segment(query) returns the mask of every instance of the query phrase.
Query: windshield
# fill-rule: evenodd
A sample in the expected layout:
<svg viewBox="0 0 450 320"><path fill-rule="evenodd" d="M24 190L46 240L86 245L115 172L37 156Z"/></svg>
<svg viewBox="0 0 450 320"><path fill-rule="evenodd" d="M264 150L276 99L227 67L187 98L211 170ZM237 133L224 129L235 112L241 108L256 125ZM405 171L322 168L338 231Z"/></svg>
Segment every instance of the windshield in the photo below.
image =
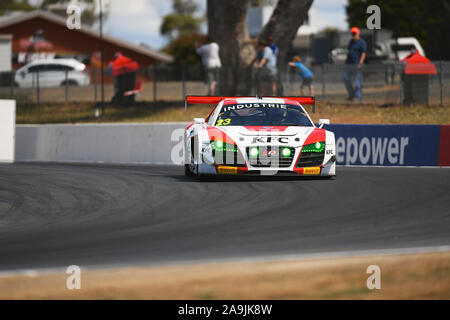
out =
<svg viewBox="0 0 450 320"><path fill-rule="evenodd" d="M391 47L392 51L411 51L416 49L415 45L413 44L392 44Z"/></svg>
<svg viewBox="0 0 450 320"><path fill-rule="evenodd" d="M232 104L223 106L215 124L217 126L298 126L306 126L311 127L313 125L301 107L296 105L275 103L244 103L240 104Z"/></svg>

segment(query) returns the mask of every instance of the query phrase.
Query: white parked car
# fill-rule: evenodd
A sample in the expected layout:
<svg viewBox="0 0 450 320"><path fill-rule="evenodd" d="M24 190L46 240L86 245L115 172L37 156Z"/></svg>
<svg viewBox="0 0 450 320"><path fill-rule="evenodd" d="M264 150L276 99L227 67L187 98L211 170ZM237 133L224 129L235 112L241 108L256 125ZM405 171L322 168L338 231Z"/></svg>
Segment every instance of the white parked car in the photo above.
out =
<svg viewBox="0 0 450 320"><path fill-rule="evenodd" d="M27 88L36 87L39 81L39 87L54 87L66 85L90 85L90 77L86 65L74 59L47 59L45 60L36 60L22 67L16 71L15 78L15 84L19 87Z"/></svg>
<svg viewBox="0 0 450 320"><path fill-rule="evenodd" d="M336 64L341 64L345 63L347 57L348 51L348 49L346 48L336 48L332 50L331 51L329 55L330 62Z"/></svg>
<svg viewBox="0 0 450 320"><path fill-rule="evenodd" d="M401 37L396 40L392 39L384 43L378 44L378 49L387 55L389 60L396 60L396 52L398 56L398 60L402 60L412 52L416 51L425 57L425 52L417 39L413 37Z"/></svg>
<svg viewBox="0 0 450 320"><path fill-rule="evenodd" d="M417 39L413 37L401 37L397 39L397 42L394 38L384 42L378 42L375 44L374 51L375 57L382 57L391 61L396 60L396 53L397 53L399 61L403 59L411 53L411 52L416 51L425 56L425 52ZM330 53L330 61L336 64L341 63L345 63L348 51L348 48L334 48Z"/></svg>

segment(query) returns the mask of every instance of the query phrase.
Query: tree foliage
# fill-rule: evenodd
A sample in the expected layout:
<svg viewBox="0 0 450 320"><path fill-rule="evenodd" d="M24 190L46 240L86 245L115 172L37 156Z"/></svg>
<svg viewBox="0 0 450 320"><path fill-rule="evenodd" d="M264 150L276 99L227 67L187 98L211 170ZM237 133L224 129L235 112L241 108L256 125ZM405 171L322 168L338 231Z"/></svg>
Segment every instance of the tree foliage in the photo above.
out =
<svg viewBox="0 0 450 320"><path fill-rule="evenodd" d="M173 40L180 36L183 36L191 34L197 33L199 28L199 20L191 15L185 14L170 14L165 16L162 23L160 27L160 31L162 35L167 36L171 40Z"/></svg>
<svg viewBox="0 0 450 320"><path fill-rule="evenodd" d="M383 0L349 0L346 8L347 16L347 20L351 26L365 27L368 16L365 9L370 5L378 5L381 10L381 27L391 29L398 37L416 37L424 48L428 57L432 59L450 59L450 43L448 33L448 21L450 21L450 1L446 0L391 0L387 1Z"/></svg>
<svg viewBox="0 0 450 320"><path fill-rule="evenodd" d="M201 62L201 57L196 53L195 42L202 42L206 39L204 35L194 34L184 35L177 38L172 41L165 47L163 51L173 56L176 64L197 64Z"/></svg>
<svg viewBox="0 0 450 320"><path fill-rule="evenodd" d="M196 4L193 0L173 0L172 8L173 12L165 16L160 26L160 33L169 39L169 43L163 50L173 56L176 63L187 64L194 63L198 63L202 60L196 53L195 43L198 41L204 41L205 37L199 34L200 26L203 20L204 19L195 17L194 15L198 8Z"/></svg>
<svg viewBox="0 0 450 320"><path fill-rule="evenodd" d="M5 14L8 11L30 11L35 9L35 7L30 4L28 0L1 0L0 3L0 16Z"/></svg>
<svg viewBox="0 0 450 320"><path fill-rule="evenodd" d="M176 14L188 14L193 15L196 11L198 8L196 4L193 0L174 0L173 3L173 9Z"/></svg>
<svg viewBox="0 0 450 320"><path fill-rule="evenodd" d="M71 2L71 0L43 0L41 4L38 6L30 4L30 0L0 0L0 15L4 15L8 11L30 11L38 9L47 9L50 5L59 3L63 4L67 4ZM98 21L99 17L96 13L97 9L97 1L93 0L79 0L79 2L83 8L81 19L82 23L91 26ZM108 13L108 9L106 6L103 15L103 20L106 20Z"/></svg>
<svg viewBox="0 0 450 320"><path fill-rule="evenodd" d="M193 0L173 0L173 12L165 16L160 26L160 33L165 36L167 36L172 42L179 37L183 37L199 33L200 25L203 19L194 17L194 13L197 11L197 6Z"/></svg>

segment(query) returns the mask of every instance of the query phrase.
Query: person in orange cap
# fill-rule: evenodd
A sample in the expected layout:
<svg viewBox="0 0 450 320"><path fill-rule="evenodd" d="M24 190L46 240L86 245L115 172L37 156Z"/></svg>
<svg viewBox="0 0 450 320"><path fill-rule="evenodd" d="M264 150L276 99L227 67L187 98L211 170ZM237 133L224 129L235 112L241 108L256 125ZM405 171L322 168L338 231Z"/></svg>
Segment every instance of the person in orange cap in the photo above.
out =
<svg viewBox="0 0 450 320"><path fill-rule="evenodd" d="M349 43L348 48L348 52L346 60L346 66L343 77L344 81L348 94L347 101L352 101L354 98L361 99L361 67L364 62L366 56L367 46L365 41L360 38L360 30L356 27L352 27L351 30L352 38Z"/></svg>

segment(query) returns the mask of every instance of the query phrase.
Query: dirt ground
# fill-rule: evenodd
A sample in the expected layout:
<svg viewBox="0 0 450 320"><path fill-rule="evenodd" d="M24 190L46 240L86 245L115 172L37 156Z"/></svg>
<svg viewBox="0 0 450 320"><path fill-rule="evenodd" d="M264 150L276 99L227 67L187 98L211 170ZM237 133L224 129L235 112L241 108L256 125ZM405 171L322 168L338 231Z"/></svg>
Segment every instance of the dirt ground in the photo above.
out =
<svg viewBox="0 0 450 320"><path fill-rule="evenodd" d="M437 253L394 255L300 260L246 262L233 262L185 265L162 267L150 267L124 268L97 270L84 270L81 265L81 290L67 290L66 285L67 275L64 271L44 274L29 273L24 275L0 276L0 299L450 299L450 252ZM366 281L370 275L366 272L369 265L378 265L381 271L381 289L368 290Z"/></svg>

